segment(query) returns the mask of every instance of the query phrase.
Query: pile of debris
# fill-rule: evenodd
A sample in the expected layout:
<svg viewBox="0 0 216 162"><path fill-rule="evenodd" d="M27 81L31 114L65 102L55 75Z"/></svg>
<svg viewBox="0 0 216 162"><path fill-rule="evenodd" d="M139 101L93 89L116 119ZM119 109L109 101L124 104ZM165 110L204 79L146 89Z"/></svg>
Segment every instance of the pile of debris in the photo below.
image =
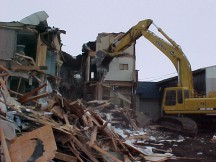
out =
<svg viewBox="0 0 216 162"><path fill-rule="evenodd" d="M1 118L1 152L5 153L3 158L7 161L49 161L53 159L67 161L103 161L122 161L127 159L138 160L145 158L147 154L140 147L139 149L132 144L131 139L135 138L140 139L145 138L145 133L132 135L124 135L122 129L115 129L110 126L109 122L104 120L96 113L90 109L86 108L81 101L77 101L71 102L55 94L52 94L48 101L47 107L42 110L35 107L23 106L9 96L4 97L11 102L0 101L8 107L7 115L2 113ZM1 86L4 91L2 94L10 94L5 87L4 81L1 79ZM13 119L7 117L13 115ZM165 158L169 155L167 155L162 158Z"/></svg>
<svg viewBox="0 0 216 162"><path fill-rule="evenodd" d="M97 162L98 161L141 161L144 159L157 161L173 157L172 153L154 153L152 148L134 144L139 140L146 140L148 137L146 133L136 125L135 114L129 109L121 108L107 101L88 101L78 100L72 101L63 97L55 90L53 90L48 78L32 61L29 57L17 54L20 57L16 60L10 61L11 66L6 66L9 64L2 64L0 67L0 121L1 161L11 162L16 161L26 161L30 162L37 161L91 161ZM38 86L26 93L19 93L10 89L8 83L12 76L28 79L30 85L32 80L38 81ZM17 84L17 90L20 89L20 84ZM21 68L27 66L30 68Z"/></svg>

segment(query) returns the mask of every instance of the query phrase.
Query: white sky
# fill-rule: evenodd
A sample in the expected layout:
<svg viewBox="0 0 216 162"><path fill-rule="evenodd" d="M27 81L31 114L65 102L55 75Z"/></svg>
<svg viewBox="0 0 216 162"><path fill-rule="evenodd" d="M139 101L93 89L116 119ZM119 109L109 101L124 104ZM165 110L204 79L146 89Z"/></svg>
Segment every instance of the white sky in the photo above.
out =
<svg viewBox="0 0 216 162"><path fill-rule="evenodd" d="M193 70L209 66L216 65L216 54L215 50L216 38L216 0L130 0L64 0L60 1L50 0L0 0L0 21L4 22L17 21L37 11L46 11L49 16L48 21L49 26L54 26L67 31L67 35L62 35L63 50L72 55L75 56L81 53L82 45L89 41L95 41L99 32L125 32L140 21L146 19L150 18L170 36L175 42L181 46L185 54L188 58L191 64ZM136 48L136 69L139 70L139 80L153 80L161 78L171 73L175 73L174 67L168 59L155 47L149 42L143 38L141 38L137 41ZM153 30L152 26L149 30Z"/></svg>

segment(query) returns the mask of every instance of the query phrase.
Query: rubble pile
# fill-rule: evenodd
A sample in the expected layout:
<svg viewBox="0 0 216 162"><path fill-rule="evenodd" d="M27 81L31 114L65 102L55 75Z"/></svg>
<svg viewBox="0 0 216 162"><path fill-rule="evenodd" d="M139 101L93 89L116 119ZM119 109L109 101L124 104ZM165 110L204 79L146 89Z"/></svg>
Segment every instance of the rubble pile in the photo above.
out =
<svg viewBox="0 0 216 162"><path fill-rule="evenodd" d="M135 111L131 109L125 108L120 107L117 105L112 104L109 100L103 101L93 100L95 101L90 101L86 103L87 108L92 110L98 114L103 119L107 121L109 121L109 123L117 128L126 129L136 130L140 130L141 129L137 126L136 117Z"/></svg>
<svg viewBox="0 0 216 162"><path fill-rule="evenodd" d="M14 68L0 65L1 76L0 81L0 114L1 160L6 162L13 161L64 161L118 161L140 161L146 158L153 158L154 152L146 152L143 148L133 145L134 138L143 139L145 134L136 124L134 113L129 109L117 107L108 101L88 101L79 100L71 101L61 96L57 91L52 89L52 85L49 81L49 76L45 74L26 56L19 55L18 59L11 61L21 68ZM32 79L37 81L38 86L26 93L22 94L12 90L8 87L8 81L14 76L28 80L30 85ZM172 154L156 154L157 158L162 159L172 158ZM134 131L138 133L142 131L142 135L138 135L124 130ZM22 66L27 66L30 68L21 69ZM21 86L17 84L17 90Z"/></svg>

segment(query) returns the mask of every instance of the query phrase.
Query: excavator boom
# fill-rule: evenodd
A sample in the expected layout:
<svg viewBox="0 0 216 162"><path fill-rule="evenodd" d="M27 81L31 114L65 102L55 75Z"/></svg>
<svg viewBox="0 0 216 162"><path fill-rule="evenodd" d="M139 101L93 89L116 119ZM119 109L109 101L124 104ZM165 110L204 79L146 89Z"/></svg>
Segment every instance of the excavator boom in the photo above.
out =
<svg viewBox="0 0 216 162"><path fill-rule="evenodd" d="M129 29L126 33L122 35L114 42L110 44L107 50L103 51L98 51L98 56L99 54L101 58L103 56L112 57L117 57L123 55L123 51L142 36L143 36L148 40L161 51L164 55L168 57L169 59L173 64L178 73L178 87L184 87L188 88L189 94L190 97L194 96L194 90L192 80L192 73L190 64L188 60L181 49L179 45L178 45L167 35L162 31L162 29L157 27L158 31L168 40L166 41L164 40L149 30L150 25L155 23L150 19L146 19L146 20L141 21L136 25Z"/></svg>
<svg viewBox="0 0 216 162"><path fill-rule="evenodd" d="M142 36L142 30L147 31L150 26L153 22L151 19L147 19L142 21L141 21L136 25L128 30L125 34L121 35L116 41L109 46L108 51L110 56L115 57L119 55L119 53L117 52L123 51Z"/></svg>

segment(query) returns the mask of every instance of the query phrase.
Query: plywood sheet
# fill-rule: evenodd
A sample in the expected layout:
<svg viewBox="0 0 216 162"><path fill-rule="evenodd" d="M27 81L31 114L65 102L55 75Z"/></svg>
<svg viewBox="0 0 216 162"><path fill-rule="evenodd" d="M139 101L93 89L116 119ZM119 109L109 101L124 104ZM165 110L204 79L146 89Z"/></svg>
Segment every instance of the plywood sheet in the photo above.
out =
<svg viewBox="0 0 216 162"><path fill-rule="evenodd" d="M39 66L45 66L46 58L47 46L44 44L42 42L40 38L40 35L38 35L37 47L36 56L36 64Z"/></svg>
<svg viewBox="0 0 216 162"><path fill-rule="evenodd" d="M11 162L11 159L9 153L7 144L4 134L3 130L0 124L0 147L1 145L0 150L2 150L3 155L0 155L0 162L1 160L1 156L4 156L4 160L7 162Z"/></svg>
<svg viewBox="0 0 216 162"><path fill-rule="evenodd" d="M54 158L57 148L54 137L53 132L51 126L47 125L37 129L30 132L28 132L19 137L14 139L11 143L9 150L9 151L11 158L12 161L25 161L30 160L36 148L37 149L38 147L38 142L36 142L37 140L40 141L44 151L43 151L42 155L38 157L35 161L38 162L43 162L52 160Z"/></svg>

